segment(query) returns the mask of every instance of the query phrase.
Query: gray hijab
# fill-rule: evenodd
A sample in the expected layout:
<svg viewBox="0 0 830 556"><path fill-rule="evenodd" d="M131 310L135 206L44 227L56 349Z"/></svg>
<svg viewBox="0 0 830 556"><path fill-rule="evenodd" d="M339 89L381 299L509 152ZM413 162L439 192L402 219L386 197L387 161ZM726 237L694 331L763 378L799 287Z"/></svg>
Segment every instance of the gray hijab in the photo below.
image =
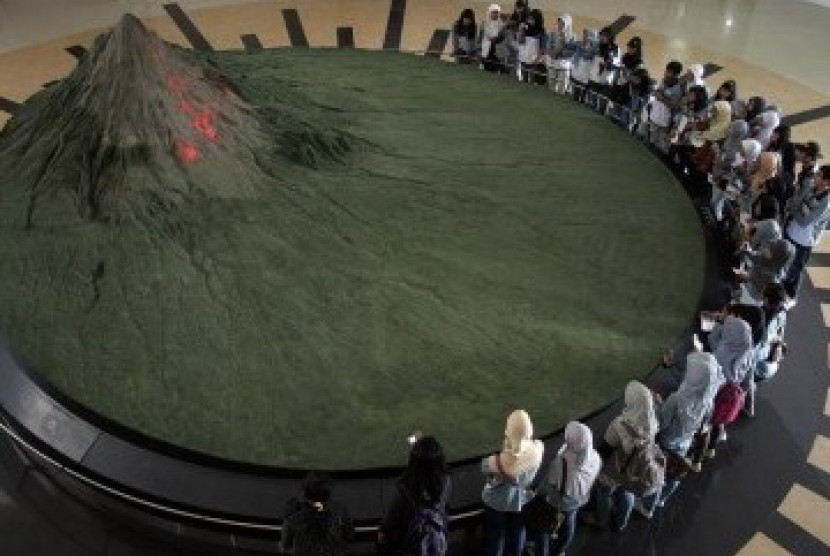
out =
<svg viewBox="0 0 830 556"><path fill-rule="evenodd" d="M693 422L699 423L712 408L715 395L720 384L719 377L719 365L715 356L710 353L693 351L687 357L687 365L683 381L678 390L671 396L676 399L678 412Z"/></svg>
<svg viewBox="0 0 830 556"><path fill-rule="evenodd" d="M728 315L724 321L722 328L722 334L713 352L725 379L730 382L737 383L743 382L752 362L753 347L751 330L749 324L736 316Z"/></svg>

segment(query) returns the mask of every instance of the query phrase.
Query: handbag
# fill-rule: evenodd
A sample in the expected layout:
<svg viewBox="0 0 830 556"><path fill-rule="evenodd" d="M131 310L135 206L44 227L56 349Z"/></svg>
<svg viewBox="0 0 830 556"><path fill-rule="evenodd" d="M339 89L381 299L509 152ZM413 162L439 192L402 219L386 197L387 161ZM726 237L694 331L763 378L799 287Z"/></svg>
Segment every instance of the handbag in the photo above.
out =
<svg viewBox="0 0 830 556"><path fill-rule="evenodd" d="M565 518L564 512L560 510L558 506L551 503L545 494L537 494L521 508L521 513L526 528L531 531L545 533L554 535L558 530ZM560 482L559 489L560 499L564 494L564 486L567 475L567 462L563 457L562 462L563 467Z"/></svg>

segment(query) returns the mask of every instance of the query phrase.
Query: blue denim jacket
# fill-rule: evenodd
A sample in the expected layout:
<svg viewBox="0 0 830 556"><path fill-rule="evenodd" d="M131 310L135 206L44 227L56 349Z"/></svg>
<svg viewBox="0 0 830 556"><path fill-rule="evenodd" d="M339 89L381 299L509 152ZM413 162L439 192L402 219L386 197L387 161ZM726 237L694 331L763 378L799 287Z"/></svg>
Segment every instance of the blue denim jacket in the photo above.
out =
<svg viewBox="0 0 830 556"><path fill-rule="evenodd" d="M489 476L482 492L482 501L487 507L500 512L520 512L523 505L532 498L532 493L528 490L538 470L538 466L520 472L514 481L494 473L489 464L489 458L484 458L481 465L482 472Z"/></svg>

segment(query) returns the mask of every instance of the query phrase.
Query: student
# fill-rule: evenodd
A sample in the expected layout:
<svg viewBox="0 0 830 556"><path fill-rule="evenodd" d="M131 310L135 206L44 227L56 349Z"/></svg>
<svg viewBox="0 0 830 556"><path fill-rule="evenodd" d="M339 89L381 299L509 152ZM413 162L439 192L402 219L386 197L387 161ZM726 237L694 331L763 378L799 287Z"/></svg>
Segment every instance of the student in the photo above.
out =
<svg viewBox="0 0 830 556"><path fill-rule="evenodd" d="M757 251L748 255L749 272L735 274L738 279L745 282L741 291L741 299L742 303L760 304L762 293L767 285L779 282L784 272L791 263L795 254L795 249L790 242L782 238L778 238L769 241Z"/></svg>
<svg viewBox="0 0 830 556"><path fill-rule="evenodd" d="M767 103L765 98L758 96L754 96L747 99L744 118L748 122L752 122L755 118L767 109Z"/></svg>
<svg viewBox="0 0 830 556"><path fill-rule="evenodd" d="M642 38L634 36L626 44L626 52L622 57L616 80L612 85L610 95L615 104L615 109L612 115L614 119L622 122L627 126L628 118L624 116L624 108L630 108L633 93L631 83L634 78L634 72L643 67L642 50Z"/></svg>
<svg viewBox="0 0 830 556"><path fill-rule="evenodd" d="M551 553L557 556L563 556L572 541L576 531L577 511L589 501L593 485L602 465L600 457L594 448L592 431L582 423L572 421L566 426L564 434L564 443L554 460L549 479L542 484L538 492L547 495L549 501L563 512L564 518L559 528L555 533L555 539L552 545L550 535L546 533L535 533L533 540L536 550L536 556L547 556Z"/></svg>
<svg viewBox="0 0 830 556"><path fill-rule="evenodd" d="M597 481L595 490L596 498L596 515L586 515L586 522L596 525L601 528L617 531L625 529L637 499L636 495L624 489L617 481L612 468L616 450L621 452L623 458L630 456L636 449L654 444L658 428L658 422L654 408L654 398L652 392L640 382L630 381L625 390L623 411L606 429L603 446L599 451L604 454L611 452L605 459L605 463Z"/></svg>
<svg viewBox="0 0 830 556"><path fill-rule="evenodd" d="M795 247L795 255L782 282L786 289L789 296L793 299L797 297L801 282L803 272L812 252L813 248L819 241L822 233L830 217L830 197L827 192L830 187L830 165L823 165L812 179L812 186L806 188L794 201L789 208L789 218L784 237Z"/></svg>
<svg viewBox="0 0 830 556"><path fill-rule="evenodd" d="M574 55L574 65L571 76L573 96L575 100L580 102L584 100L590 79L591 69L598 51L598 34L596 30L592 29L584 29L583 34L582 41L576 45Z"/></svg>
<svg viewBox="0 0 830 556"><path fill-rule="evenodd" d="M525 528L521 513L522 506L530 500L529 486L533 481L542 461L544 446L541 441L533 439L533 425L527 412L523 410L515 410L508 417L505 428L503 449L498 453L483 459L481 465L482 471L488 477L482 493L482 499L485 511L485 539L487 556L521 556L525 542Z"/></svg>
<svg viewBox="0 0 830 556"><path fill-rule="evenodd" d="M751 219L747 231L747 241L750 252L758 251L772 241L782 238L782 231L779 223L780 207L776 198L771 195L762 195L752 207Z"/></svg>
<svg viewBox="0 0 830 556"><path fill-rule="evenodd" d="M778 372L779 364L786 354L786 345L784 341L784 332L787 320L786 307L788 297L782 284L772 283L767 285L763 292L763 299L762 308L765 318L765 325L763 339L756 347L755 359L756 363L754 371L755 380L759 382L769 380ZM754 406L750 409L754 414Z"/></svg>
<svg viewBox="0 0 830 556"><path fill-rule="evenodd" d="M438 540L442 535L446 552L446 506L450 489L450 479L442 446L434 437L426 436L417 439L411 448L407 468L397 481L396 490L379 530L378 537L378 547L381 554L394 555L405 553L419 553L416 548L421 539L411 536L415 523L420 523L421 535L426 534L428 529Z"/></svg>
<svg viewBox="0 0 830 556"><path fill-rule="evenodd" d="M567 93L570 85L570 78L576 46L572 25L572 17L568 14L563 14L557 20L557 31L549 36L547 41L548 51L548 81L550 88L554 91L562 94Z"/></svg>
<svg viewBox="0 0 830 556"><path fill-rule="evenodd" d="M501 7L497 4L491 4L488 9L488 16L481 24L478 41L480 54L483 64L483 68L488 71L495 72L505 71L503 60L498 55L497 48L505 39L505 25L501 15Z"/></svg>
<svg viewBox="0 0 830 556"><path fill-rule="evenodd" d="M530 14L530 10L529 3L525 0L516 0L514 6L514 10L510 17L510 23L512 28L517 29L523 24L527 23L527 20Z"/></svg>
<svg viewBox="0 0 830 556"><path fill-rule="evenodd" d="M777 111L767 109L751 121L751 126L753 130L753 138L759 142L764 150L768 148L770 144L774 130L780 125L780 117Z"/></svg>
<svg viewBox="0 0 830 556"><path fill-rule="evenodd" d="M682 79L686 94L694 87L702 87L706 92L708 97L709 89L704 79L705 69L701 64L693 64L688 66L687 70Z"/></svg>
<svg viewBox="0 0 830 556"><path fill-rule="evenodd" d="M649 107L649 142L661 153L668 154L671 145L670 136L672 127L675 117L680 111L682 106L684 88L680 79L683 69L682 63L675 61L671 61L666 66L662 82L654 93L654 100Z"/></svg>
<svg viewBox="0 0 830 556"><path fill-rule="evenodd" d="M795 178L795 168L796 160L795 147L791 140L791 127L787 125L780 125L774 129L770 139L768 150L779 153L781 157L781 176L782 180L787 186L791 186ZM782 206L784 200L780 199Z"/></svg>
<svg viewBox="0 0 830 556"><path fill-rule="evenodd" d="M698 343L687 356L684 376L680 387L657 406L659 425L658 441L668 459L666 474L666 482L654 499L637 505L638 512L650 518L654 507L662 507L666 501L676 490L682 478L691 469L700 470L700 458L691 458L689 453L696 434L708 418L713 406L714 398L720 384L720 371L718 363L713 354L702 351L701 347Z"/></svg>
<svg viewBox="0 0 830 556"><path fill-rule="evenodd" d="M734 418L743 406L741 399L744 399L753 375L754 361L752 329L749 323L741 317L739 308L735 305L730 305L725 310L722 317L709 334L708 343L720 367L723 383L716 395L711 424L711 433L706 457L711 458L715 456L717 444L727 440L726 427Z"/></svg>
<svg viewBox="0 0 830 556"><path fill-rule="evenodd" d="M535 9L528 14L525 24L520 25L517 57L520 64L519 78L524 81L542 84L547 82L546 66L543 58L546 47L547 36L544 25L544 18L541 10Z"/></svg>
<svg viewBox="0 0 830 556"><path fill-rule="evenodd" d="M331 480L325 473L313 472L305 477L302 484L304 500L291 499L288 504L284 519L280 546L281 552L292 552L298 556L341 556L347 554L347 543L353 536L354 530L350 516L345 507L330 500L331 492Z"/></svg>
<svg viewBox="0 0 830 556"><path fill-rule="evenodd" d="M467 8L462 11L459 17L454 24L452 30L453 56L461 63L469 63L476 55L476 42L477 28L475 20L475 15L472 9Z"/></svg>
<svg viewBox="0 0 830 556"><path fill-rule="evenodd" d="M615 41L616 35L612 28L605 27L600 30L597 56L595 57L588 88L593 94L589 96L589 102L593 107L601 112L605 112L606 104L599 96L607 96L611 94L611 85L616 81L620 57L619 48Z"/></svg>

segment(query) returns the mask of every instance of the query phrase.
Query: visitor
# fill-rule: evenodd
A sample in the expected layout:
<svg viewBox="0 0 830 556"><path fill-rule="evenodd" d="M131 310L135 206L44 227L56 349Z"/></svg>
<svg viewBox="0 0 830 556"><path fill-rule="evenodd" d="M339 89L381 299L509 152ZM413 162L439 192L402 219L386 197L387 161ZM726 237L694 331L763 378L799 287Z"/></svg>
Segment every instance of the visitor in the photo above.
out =
<svg viewBox="0 0 830 556"><path fill-rule="evenodd" d="M588 85L589 95L587 102L598 111L604 113L606 109L607 98L611 93L611 86L616 80L620 58L619 48L615 41L616 34L612 28L606 26L600 30L597 55L594 59L593 65Z"/></svg>
<svg viewBox="0 0 830 556"><path fill-rule="evenodd" d="M708 335L708 344L720 366L723 383L716 396L711 419L711 430L706 457L711 459L715 456L717 444L727 441L726 426L734 422L743 408L748 388L753 376L754 358L752 331L750 324L739 316L740 309L735 305L729 305L721 315L719 321Z"/></svg>
<svg viewBox="0 0 830 556"><path fill-rule="evenodd" d="M632 95L636 96L636 90L631 88L634 80L634 73L638 70L643 69L642 48L642 38L634 36L626 44L626 51L623 55L616 80L612 85L610 95L615 105L611 116L627 128L630 121L629 111L632 104Z"/></svg>
<svg viewBox="0 0 830 556"><path fill-rule="evenodd" d="M709 93L709 90L704 78L705 68L699 64L693 64L688 66L686 73L683 75L682 80L684 85L685 93L689 93L694 87L701 87L706 91L707 97Z"/></svg>
<svg viewBox="0 0 830 556"><path fill-rule="evenodd" d="M765 150L769 147L774 131L780 124L780 116L777 111L772 110L769 107L753 119L749 120L752 130L752 137L758 141Z"/></svg>
<svg viewBox="0 0 830 556"><path fill-rule="evenodd" d="M470 63L476 54L476 41L477 29L474 11L468 7L462 11L459 17L453 25L452 32L453 56L461 63Z"/></svg>
<svg viewBox="0 0 830 556"><path fill-rule="evenodd" d="M407 467L397 482L395 491L379 529L378 538L379 553L386 555L411 554L421 554L420 546L424 543L429 544L435 556L442 556L446 551L446 506L450 489L450 479L442 446L433 436L417 437L411 448Z"/></svg>
<svg viewBox="0 0 830 556"><path fill-rule="evenodd" d="M478 39L483 68L488 71L495 72L500 72L505 70L503 58L500 58L498 54L498 47L505 41L505 24L501 16L501 7L497 4L491 4L488 9L488 13L487 18L482 21Z"/></svg>
<svg viewBox="0 0 830 556"><path fill-rule="evenodd" d="M521 25L518 34L517 54L519 65L517 74L520 80L544 85L547 81L547 68L544 62L544 54L546 50L547 36L544 25L544 18L541 11L533 8L528 15L525 23Z"/></svg>
<svg viewBox="0 0 830 556"><path fill-rule="evenodd" d="M830 197L827 192L830 187L830 165L823 165L811 180L812 185L804 188L793 197L791 204L788 208L788 222L785 232L785 236L795 248L795 254L792 262L782 282L791 298L796 300L802 279L802 275L814 247L818 243L830 216Z"/></svg>
<svg viewBox="0 0 830 556"><path fill-rule="evenodd" d="M649 107L649 118L648 137L649 143L655 147L659 153L668 155L671 144L671 131L675 118L681 110L682 106L684 89L680 77L684 68L679 61L671 61L666 65L662 81L654 93L654 99Z"/></svg>
<svg viewBox="0 0 830 556"><path fill-rule="evenodd" d="M548 82L551 89L555 92L562 94L567 93L570 87L570 78L576 46L572 25L572 17L568 14L563 14L557 20L557 31L550 35L547 42L548 56L547 60Z"/></svg>
<svg viewBox="0 0 830 556"><path fill-rule="evenodd" d="M593 65L598 52L598 34L596 30L592 29L583 29L582 41L575 46L573 67L571 76L572 86L572 92L574 100L580 102L584 101Z"/></svg>
<svg viewBox="0 0 830 556"><path fill-rule="evenodd" d="M682 478L691 470L700 471L702 454L689 454L694 439L707 420L712 409L715 395L720 384L720 372L718 363L713 354L702 351L701 344L696 344L686 357L686 364L683 380L678 389L657 406L659 425L658 442L667 457L666 481L660 492L655 495L653 500L646 500L637 505L638 512L649 518L656 507L662 507L670 496L676 491Z"/></svg>
<svg viewBox="0 0 830 556"><path fill-rule="evenodd" d="M304 479L302 485L303 499L292 498L289 502L284 517L280 545L281 552L291 552L299 556L341 556L347 554L347 544L353 536L354 531L351 519L345 507L331 500L331 478L322 472L311 472Z"/></svg>
<svg viewBox="0 0 830 556"><path fill-rule="evenodd" d="M557 454L548 479L542 483L537 493L546 494L550 503L559 509L563 514L563 520L554 534L554 539L551 545L551 534L544 532L536 532L532 540L536 548L536 556L547 556L551 553L556 556L564 555L571 543L576 532L578 510L589 501L594 482L601 468L602 462L593 445L593 436L591 430L584 424L573 421L567 424L564 434L564 443Z"/></svg>
<svg viewBox="0 0 830 556"><path fill-rule="evenodd" d="M756 348L755 357L756 364L754 370L755 380L759 382L770 380L778 372L779 364L786 354L787 347L784 341L784 335L787 319L786 307L787 295L783 285L776 283L769 283L763 291L763 301L762 308L764 312L765 320L764 337Z"/></svg>
<svg viewBox="0 0 830 556"><path fill-rule="evenodd" d="M541 464L545 446L541 441L533 439L533 425L527 412L523 410L515 410L509 416L506 423L503 447L501 451L482 460L482 469L487 479L481 495L485 511L485 536L487 556L521 556L524 547L526 533L521 511L522 507L530 498L529 487L533 481Z"/></svg>
<svg viewBox="0 0 830 556"><path fill-rule="evenodd" d="M791 140L791 128L787 125L779 125L772 133L768 150L779 153L781 159L780 180L783 186L783 197L777 197L780 204L784 207L786 200L792 192L792 186L795 180L796 154L795 147Z"/></svg>
<svg viewBox="0 0 830 556"><path fill-rule="evenodd" d="M730 103L732 116L736 120L742 118L744 108L742 102L738 99L737 92L737 85L735 81L730 79L723 82L718 88L715 94L714 101L725 101Z"/></svg>
<svg viewBox="0 0 830 556"><path fill-rule="evenodd" d="M748 99L746 103L745 112L743 119L751 123L755 118L767 109L767 103L765 98L758 96L753 96Z"/></svg>
<svg viewBox="0 0 830 556"><path fill-rule="evenodd" d="M512 28L519 29L521 25L527 23L527 20L530 15L530 8L527 0L516 0L514 6L514 10L510 17L510 24Z"/></svg>
<svg viewBox="0 0 830 556"><path fill-rule="evenodd" d="M658 422L654 407L654 395L645 385L636 381L630 381L625 389L624 406L621 414L607 427L600 453L604 455L604 464L598 477L595 490L596 500L596 513L584 516L587 522L600 528L620 531L626 528L638 495L648 496L655 493L663 484L647 485L651 491L636 493L627 490L621 483L621 470L618 462L630 462L636 450L643 453L655 444L655 437L658 431Z"/></svg>
<svg viewBox="0 0 830 556"><path fill-rule="evenodd" d="M762 195L752 207L751 219L748 223L747 230L747 240L750 253L758 251L772 241L779 239L783 237L781 227L779 223L780 211L779 204L776 198L771 195Z"/></svg>

